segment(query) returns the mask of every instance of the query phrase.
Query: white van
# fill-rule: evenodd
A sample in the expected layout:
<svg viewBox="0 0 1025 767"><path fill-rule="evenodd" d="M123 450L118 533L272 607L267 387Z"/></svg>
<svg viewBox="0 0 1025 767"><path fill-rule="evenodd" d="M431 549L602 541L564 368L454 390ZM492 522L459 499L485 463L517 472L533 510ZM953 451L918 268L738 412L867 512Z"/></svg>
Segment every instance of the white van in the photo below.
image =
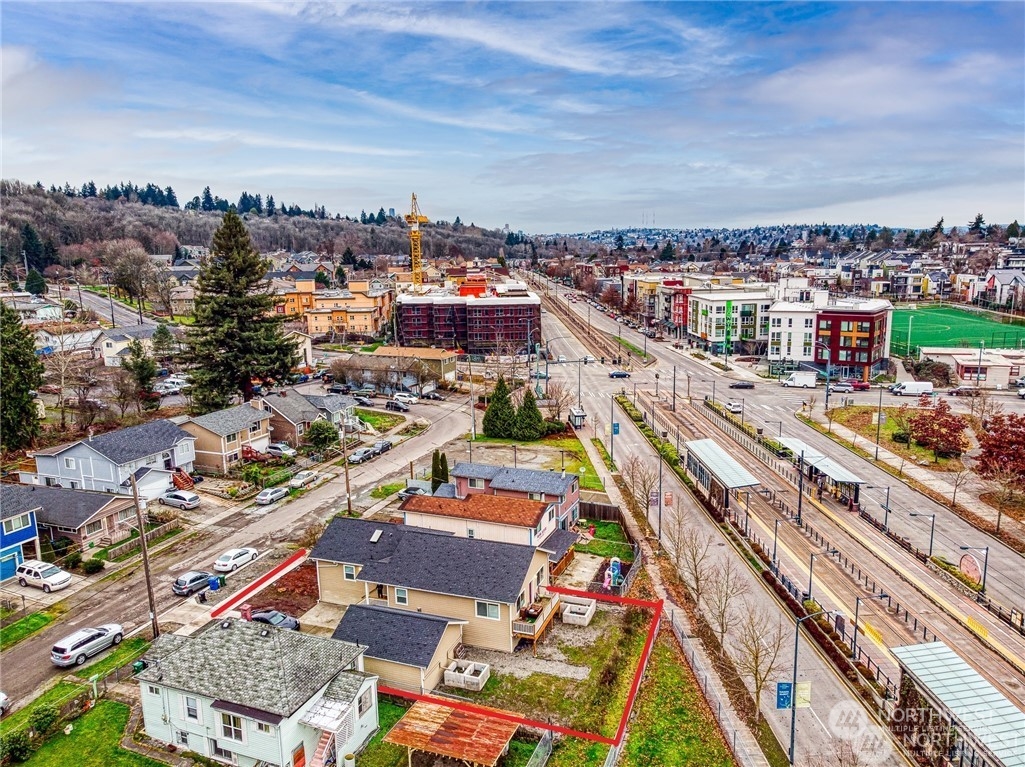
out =
<svg viewBox="0 0 1025 767"><path fill-rule="evenodd" d="M898 396L919 396L925 394L933 394L933 382L907 381L909 382L902 382L893 389L892 393Z"/></svg>

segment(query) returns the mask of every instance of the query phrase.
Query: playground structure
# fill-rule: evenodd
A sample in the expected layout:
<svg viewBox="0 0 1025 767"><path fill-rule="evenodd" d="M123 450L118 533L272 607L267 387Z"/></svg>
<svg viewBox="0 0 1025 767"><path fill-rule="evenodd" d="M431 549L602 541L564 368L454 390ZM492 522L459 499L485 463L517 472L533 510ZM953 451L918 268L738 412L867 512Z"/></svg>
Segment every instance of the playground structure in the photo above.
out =
<svg viewBox="0 0 1025 767"><path fill-rule="evenodd" d="M606 570L603 586L606 590L622 585L624 578L622 571L622 567L621 560L617 557L612 557L609 562L609 566Z"/></svg>

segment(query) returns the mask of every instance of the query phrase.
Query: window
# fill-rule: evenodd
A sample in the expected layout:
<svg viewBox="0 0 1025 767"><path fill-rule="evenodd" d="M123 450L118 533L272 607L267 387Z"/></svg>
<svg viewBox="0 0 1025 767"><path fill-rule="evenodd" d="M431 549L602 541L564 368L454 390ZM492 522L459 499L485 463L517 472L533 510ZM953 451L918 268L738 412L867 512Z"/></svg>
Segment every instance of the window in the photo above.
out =
<svg viewBox="0 0 1025 767"><path fill-rule="evenodd" d="M85 530L85 535L88 536L94 535L102 531L103 527L103 523L101 519L90 523L86 525Z"/></svg>
<svg viewBox="0 0 1025 767"><path fill-rule="evenodd" d="M148 693L152 695L160 695L160 689L153 685L148 685L147 688Z"/></svg>
<svg viewBox="0 0 1025 767"><path fill-rule="evenodd" d="M189 442L184 442L178 446L178 451L180 455L187 455L189 452Z"/></svg>
<svg viewBox="0 0 1025 767"><path fill-rule="evenodd" d="M261 424L255 424L250 427L249 431L250 435L258 434L262 431Z"/></svg>
<svg viewBox="0 0 1025 767"><path fill-rule="evenodd" d="M549 522L553 520L555 516L555 508L556 507L553 506L549 507L547 518Z"/></svg>
<svg viewBox="0 0 1025 767"><path fill-rule="evenodd" d="M234 433L227 435L226 440L227 443L235 443L238 439L238 433Z"/></svg>
<svg viewBox="0 0 1025 767"><path fill-rule="evenodd" d="M807 328L812 328L813 326L813 318L805 318L804 323L804 327Z"/></svg>
<svg viewBox="0 0 1025 767"><path fill-rule="evenodd" d="M471 539L475 538L475 529L473 528L468 528L467 531L467 537Z"/></svg>
<svg viewBox="0 0 1025 767"><path fill-rule="evenodd" d="M475 489L484 489L484 480L477 478L470 478L468 481L468 487Z"/></svg>
<svg viewBox="0 0 1025 767"><path fill-rule="evenodd" d="M257 728L258 732L269 734L272 728L270 724L262 722L257 722Z"/></svg>
<svg viewBox="0 0 1025 767"><path fill-rule="evenodd" d="M179 745L188 746L189 744L189 733L186 731L178 731L177 736L177 741Z"/></svg>
<svg viewBox="0 0 1025 767"><path fill-rule="evenodd" d="M477 601L476 604L476 616L492 620L500 620L500 606L496 603Z"/></svg>
<svg viewBox="0 0 1025 767"><path fill-rule="evenodd" d="M241 717L237 715L221 712L221 731L224 738L242 742L243 738Z"/></svg>
<svg viewBox="0 0 1025 767"><path fill-rule="evenodd" d="M343 565L343 576L345 580L352 581L356 580L356 570L354 565L347 565Z"/></svg>
<svg viewBox="0 0 1025 767"><path fill-rule="evenodd" d="M373 704L373 688L371 687L364 691L360 696L358 702L358 715L362 716L372 708Z"/></svg>
<svg viewBox="0 0 1025 767"><path fill-rule="evenodd" d="M79 489L79 483L73 480L69 482L70 486L70 489Z"/></svg>
<svg viewBox="0 0 1025 767"><path fill-rule="evenodd" d="M544 493L531 492L527 494L530 501L544 501Z"/></svg>
<svg viewBox="0 0 1025 767"><path fill-rule="evenodd" d="M29 513L26 513L3 521L3 530L5 534L10 534L16 531L29 527L31 523L31 518Z"/></svg>
<svg viewBox="0 0 1025 767"><path fill-rule="evenodd" d="M75 458L64 458L64 467L73 471L76 467Z"/></svg>
<svg viewBox="0 0 1025 767"><path fill-rule="evenodd" d="M211 754L222 759L231 760L233 755L232 752L221 747L216 740L211 740Z"/></svg>
<svg viewBox="0 0 1025 767"><path fill-rule="evenodd" d="M396 604L404 605L408 605L408 593L407 589L403 588L395 588L394 592L395 594L395 600Z"/></svg>
<svg viewBox="0 0 1025 767"><path fill-rule="evenodd" d="M771 327L778 328L782 326L782 318L776 317L771 318Z"/></svg>
<svg viewBox="0 0 1025 767"><path fill-rule="evenodd" d="M124 522L135 516L135 509L123 509L117 513L116 519L118 523Z"/></svg>
<svg viewBox="0 0 1025 767"><path fill-rule="evenodd" d="M200 721L199 716L199 712L197 700L193 697L185 696L184 699L185 715L188 720Z"/></svg>

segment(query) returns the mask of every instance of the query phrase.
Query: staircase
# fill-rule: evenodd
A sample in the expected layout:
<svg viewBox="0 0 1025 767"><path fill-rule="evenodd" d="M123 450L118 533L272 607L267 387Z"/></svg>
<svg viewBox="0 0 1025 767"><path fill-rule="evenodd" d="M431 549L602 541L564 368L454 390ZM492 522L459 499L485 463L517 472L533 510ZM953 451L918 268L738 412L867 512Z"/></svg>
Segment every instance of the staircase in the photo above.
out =
<svg viewBox="0 0 1025 767"><path fill-rule="evenodd" d="M309 767L324 767L326 758L334 746L334 733L327 731L323 731L312 759L309 763Z"/></svg>
<svg viewBox="0 0 1025 767"><path fill-rule="evenodd" d="M172 481L176 488L180 490L189 490L193 489L195 484L189 474L179 467L175 471L172 475Z"/></svg>

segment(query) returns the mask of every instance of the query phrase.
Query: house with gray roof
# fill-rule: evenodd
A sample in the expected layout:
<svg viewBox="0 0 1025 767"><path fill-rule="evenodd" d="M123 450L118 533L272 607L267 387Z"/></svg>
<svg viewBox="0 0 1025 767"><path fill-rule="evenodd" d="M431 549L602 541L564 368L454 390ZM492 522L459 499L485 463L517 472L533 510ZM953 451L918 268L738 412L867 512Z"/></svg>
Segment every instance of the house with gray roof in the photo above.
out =
<svg viewBox="0 0 1025 767"><path fill-rule="evenodd" d="M131 496L48 486L3 484L0 488L0 506L6 519L8 513L17 514L34 512L40 534L52 541L65 536L81 546L86 546L92 543L105 546L130 537L132 529L137 526L136 506Z"/></svg>
<svg viewBox="0 0 1025 767"><path fill-rule="evenodd" d="M195 467L210 472L224 474L233 466L249 456L251 451L259 453L265 452L271 441L271 413L251 403L243 404L182 420L181 427L195 438ZM275 434L275 441L282 441Z"/></svg>
<svg viewBox="0 0 1025 767"><path fill-rule="evenodd" d="M579 517L579 477L573 473L516 468L469 462L459 462L449 473L455 484L455 498L465 498L468 494L481 493L512 497L554 504L553 516L538 533L538 540L544 539L554 529L565 530L574 525Z"/></svg>
<svg viewBox="0 0 1025 767"><path fill-rule="evenodd" d="M303 443L305 434L315 420L326 420L340 430L345 423L354 428L357 424L354 413L355 402L353 398L337 394L317 395L306 395L295 389L283 389L276 392L267 393L260 401L260 405L270 413L270 424L276 441L284 441L294 446Z"/></svg>
<svg viewBox="0 0 1025 767"><path fill-rule="evenodd" d="M95 356L102 359L106 367L119 367L122 359L127 355L130 344L138 339L147 353L152 353L152 337L157 325L143 324L133 326L123 326L114 328L104 329L96 340L94 346Z"/></svg>
<svg viewBox="0 0 1025 767"><path fill-rule="evenodd" d="M377 677L364 671L362 645L230 618L212 622L193 636L161 635L143 658L146 668L138 674L145 730L149 737L216 760L243 767L340 763L342 755L359 752L379 726L376 687Z"/></svg>
<svg viewBox="0 0 1025 767"><path fill-rule="evenodd" d="M79 441L37 451L29 455L28 460L19 471L19 481L25 484L40 485L132 495L131 476L135 476L140 497L151 501L174 487L172 477L178 471L189 473L193 471L195 456L195 437L168 419L159 419L150 422L89 437Z"/></svg>
<svg viewBox="0 0 1025 767"><path fill-rule="evenodd" d="M456 654L467 621L371 604L349 605L333 634L333 638L366 646L365 658L366 670L378 676L383 684L422 694L430 692L442 681L445 669Z"/></svg>
<svg viewBox="0 0 1025 767"><path fill-rule="evenodd" d="M446 532L353 518L333 518L309 556L317 565L321 601L344 606L370 604L464 621L463 642L472 645L511 652L522 638L532 642L542 634L557 610L558 595L550 592L549 551L533 546L454 536Z"/></svg>

